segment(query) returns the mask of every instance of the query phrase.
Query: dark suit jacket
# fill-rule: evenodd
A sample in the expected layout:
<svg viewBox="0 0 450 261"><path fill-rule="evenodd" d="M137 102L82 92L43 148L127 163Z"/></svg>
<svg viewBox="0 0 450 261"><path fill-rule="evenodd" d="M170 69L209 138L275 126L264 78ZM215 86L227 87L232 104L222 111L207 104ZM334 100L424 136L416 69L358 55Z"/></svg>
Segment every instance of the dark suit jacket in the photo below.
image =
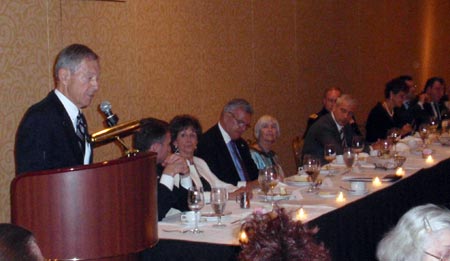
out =
<svg viewBox="0 0 450 261"><path fill-rule="evenodd" d="M163 168L160 164L157 165L158 183L158 221L162 220L170 209L173 208L177 209L181 211L185 211L189 210L187 199L187 190L182 187L178 188L174 186L172 191L164 185L158 182L162 174Z"/></svg>
<svg viewBox="0 0 450 261"><path fill-rule="evenodd" d="M433 108L432 109L431 103L424 103L423 108L423 110L418 103L415 103L410 109L414 117L416 130L422 123L429 123L430 119L435 116L434 115ZM439 104L439 109L441 113L441 117L447 114L447 110L445 106L441 101Z"/></svg>
<svg viewBox="0 0 450 261"><path fill-rule="evenodd" d="M322 164L326 162L324 158L324 148L326 144L334 144L335 146L337 155L343 155L343 148L341 144L339 131L335 122L332 117L331 113L323 116L312 125L307 134L304 143L303 151L303 155L310 154L319 157L321 160ZM348 124L344 126L344 133L347 145L351 146L353 137L356 135L352 127Z"/></svg>
<svg viewBox="0 0 450 261"><path fill-rule="evenodd" d="M313 114L310 115L308 119L306 129L303 135L303 139L305 139L308 131L313 124L323 116L329 114L329 111L324 108L326 107L323 107L322 110L317 113ZM353 123L351 124L351 128L352 126L354 132L358 135L362 135L361 131L359 129L358 125L354 116L353 117Z"/></svg>
<svg viewBox="0 0 450 261"><path fill-rule="evenodd" d="M17 133L15 146L16 174L33 171L71 167L79 165L83 165L84 155L78 144L78 140L71 120L63 105L52 90L43 100L29 108L25 114L19 126Z"/></svg>
<svg viewBox="0 0 450 261"><path fill-rule="evenodd" d="M397 118L398 114L394 113L394 117L390 117L390 116L381 103L377 103L377 104L370 112L366 124L366 140L370 143L376 142L379 139L386 139L388 130L394 128L401 128L402 126L401 121Z"/></svg>
<svg viewBox="0 0 450 261"><path fill-rule="evenodd" d="M231 156L220 131L218 124L216 124L201 136L197 148L196 155L205 160L213 173L221 180L227 183L237 185L238 181L240 181L239 175L235 167ZM241 138L235 141L249 176L250 180L256 180L258 177L258 170L252 158L251 157L248 145L243 138Z"/></svg>

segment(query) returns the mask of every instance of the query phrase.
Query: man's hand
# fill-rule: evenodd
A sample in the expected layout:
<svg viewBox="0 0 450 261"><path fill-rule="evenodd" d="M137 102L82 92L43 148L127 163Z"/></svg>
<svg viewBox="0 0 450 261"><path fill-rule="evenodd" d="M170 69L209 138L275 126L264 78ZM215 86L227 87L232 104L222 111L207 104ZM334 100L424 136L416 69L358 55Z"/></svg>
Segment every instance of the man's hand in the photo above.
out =
<svg viewBox="0 0 450 261"><path fill-rule="evenodd" d="M161 163L163 164L161 165L165 167L162 173L167 174L173 176L179 173L186 174L190 173L189 172L189 168L187 165L186 160L182 157L176 154L171 154Z"/></svg>

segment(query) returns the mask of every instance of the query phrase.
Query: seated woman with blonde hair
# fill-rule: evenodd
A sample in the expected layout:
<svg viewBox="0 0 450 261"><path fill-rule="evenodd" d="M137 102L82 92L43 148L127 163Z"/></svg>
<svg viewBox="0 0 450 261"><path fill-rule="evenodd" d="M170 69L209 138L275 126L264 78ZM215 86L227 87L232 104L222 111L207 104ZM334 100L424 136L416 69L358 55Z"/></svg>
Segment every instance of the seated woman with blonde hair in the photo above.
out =
<svg viewBox="0 0 450 261"><path fill-rule="evenodd" d="M377 258L381 261L389 261L394 260L398 261L417 260L450 260L450 212L448 209L439 207L433 204L428 204L419 206L413 208L404 214L394 228L385 235L378 245L377 250Z"/></svg>
<svg viewBox="0 0 450 261"><path fill-rule="evenodd" d="M250 149L251 155L258 169L262 169L274 166L278 171L280 177L283 178L284 177L284 173L279 162L279 160L276 154L272 149L272 148L280 134L280 128L277 119L272 116L268 115L262 115L258 120L254 128L254 135L256 139L256 143L251 145Z"/></svg>

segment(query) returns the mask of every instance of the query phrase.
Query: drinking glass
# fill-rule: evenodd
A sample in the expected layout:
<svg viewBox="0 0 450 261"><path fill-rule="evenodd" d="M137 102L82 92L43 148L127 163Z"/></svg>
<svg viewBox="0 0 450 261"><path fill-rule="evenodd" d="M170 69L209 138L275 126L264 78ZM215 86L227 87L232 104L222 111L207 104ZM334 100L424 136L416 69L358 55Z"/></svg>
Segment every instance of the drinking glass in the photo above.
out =
<svg viewBox="0 0 450 261"><path fill-rule="evenodd" d="M421 139L422 139L424 149L425 147L426 149L426 139L428 138L429 132L429 125L427 124L421 124L418 129L419 134Z"/></svg>
<svg viewBox="0 0 450 261"><path fill-rule="evenodd" d="M270 190L272 195L272 199L274 198L274 194L273 190L278 183L278 174L275 168L271 166L272 167L267 167L260 170L259 169L258 181L260 185L261 189L265 195L265 197L264 201L269 201L267 195L270 188Z"/></svg>
<svg viewBox="0 0 450 261"><path fill-rule="evenodd" d="M309 157L304 159L303 168L306 174L309 176L308 179L310 182L310 186L307 192L309 193L313 192L316 184L317 178L319 176L320 170L320 161L318 158L314 157Z"/></svg>
<svg viewBox="0 0 450 261"><path fill-rule="evenodd" d="M194 186L189 188L188 193L188 205L191 210L194 211L195 215L195 226L193 230L191 231L194 233L200 233L204 231L199 230L198 225L198 214L199 212L203 207L205 203L204 199L204 195L203 188L201 187L196 187Z"/></svg>
<svg viewBox="0 0 450 261"><path fill-rule="evenodd" d="M355 160L355 154L351 148L344 148L343 154L343 158L346 166L347 166L347 168L351 170L354 162Z"/></svg>
<svg viewBox="0 0 450 261"><path fill-rule="evenodd" d="M393 129L388 130L387 134L387 138L392 142L394 149L394 156L397 155L396 150L396 144L400 141L401 137L401 133L400 129L396 128L391 128Z"/></svg>
<svg viewBox="0 0 450 261"><path fill-rule="evenodd" d="M336 159L336 146L333 144L326 144L324 148L324 157L327 162L330 163L334 160Z"/></svg>
<svg viewBox="0 0 450 261"><path fill-rule="evenodd" d="M380 157L383 158L389 158L390 156L390 150L391 144L389 140L390 139L384 139L386 140L381 140Z"/></svg>
<svg viewBox="0 0 450 261"><path fill-rule="evenodd" d="M438 125L439 123L437 118L435 117L431 117L430 121L429 122L429 129L430 133L434 133L433 134L437 132Z"/></svg>
<svg viewBox="0 0 450 261"><path fill-rule="evenodd" d="M352 144L351 149L355 155L355 161L359 160L358 159L358 155L363 151L364 147L364 138L361 136L354 136L352 139ZM355 163L358 164L358 163L359 162Z"/></svg>
<svg viewBox="0 0 450 261"><path fill-rule="evenodd" d="M364 147L364 138L361 136L354 136L352 139L352 144L351 148L354 153L357 154L361 153L363 151Z"/></svg>
<svg viewBox="0 0 450 261"><path fill-rule="evenodd" d="M211 189L211 206L218 218L218 222L212 226L217 227L222 227L227 226L221 222L221 218L224 212L228 198L228 194L226 188L220 187L216 187Z"/></svg>

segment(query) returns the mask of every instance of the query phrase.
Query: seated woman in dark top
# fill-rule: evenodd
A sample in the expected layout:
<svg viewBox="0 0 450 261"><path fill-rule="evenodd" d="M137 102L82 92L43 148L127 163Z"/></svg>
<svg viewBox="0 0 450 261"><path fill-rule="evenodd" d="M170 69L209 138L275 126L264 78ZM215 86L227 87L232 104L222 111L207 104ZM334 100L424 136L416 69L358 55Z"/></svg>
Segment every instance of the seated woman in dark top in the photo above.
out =
<svg viewBox="0 0 450 261"><path fill-rule="evenodd" d="M410 124L403 124L402 127L399 120L394 113L394 108L398 108L401 107L408 91L408 87L404 81L399 79L394 79L387 83L384 91L385 97L385 101L377 103L377 105L370 111L366 124L366 139L370 144L380 139L386 139L388 130L395 128L400 128L400 134L403 136L411 132L412 128Z"/></svg>

